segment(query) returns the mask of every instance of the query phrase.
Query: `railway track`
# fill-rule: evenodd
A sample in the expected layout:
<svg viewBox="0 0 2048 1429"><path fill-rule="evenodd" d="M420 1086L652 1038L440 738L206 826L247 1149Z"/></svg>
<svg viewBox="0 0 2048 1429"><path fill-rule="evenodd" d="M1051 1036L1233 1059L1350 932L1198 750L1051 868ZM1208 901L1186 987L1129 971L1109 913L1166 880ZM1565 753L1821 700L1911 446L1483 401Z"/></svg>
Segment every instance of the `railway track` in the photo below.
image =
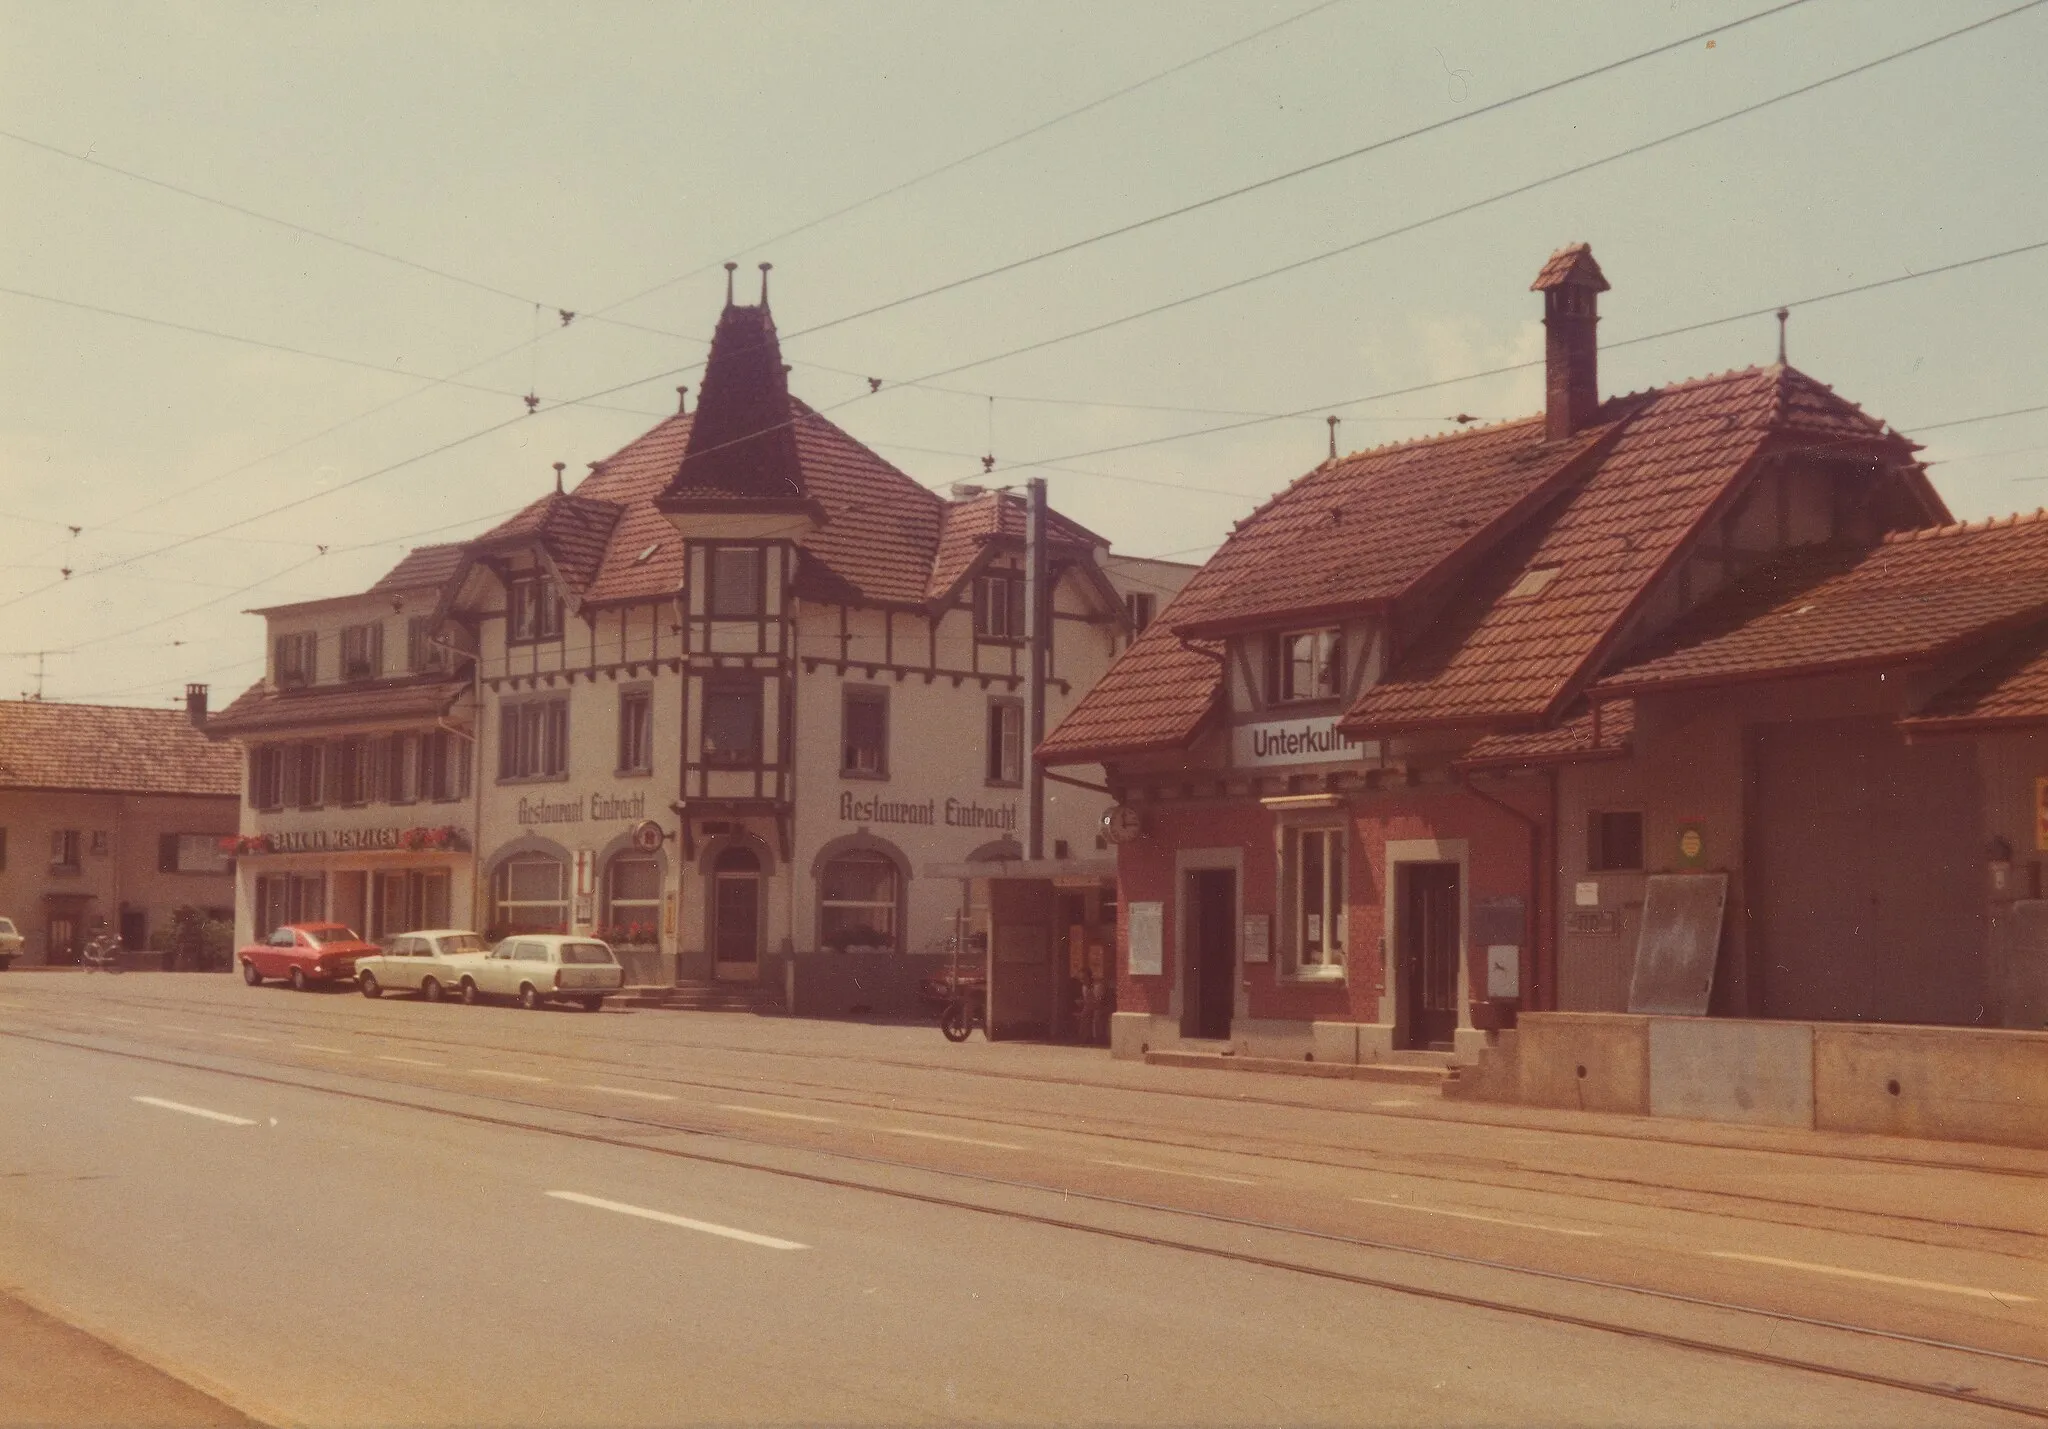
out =
<svg viewBox="0 0 2048 1429"><path fill-rule="evenodd" d="M1217 1134L1169 1134L1125 1120L1079 1112L1047 1114L1004 1109L1004 1123L1022 1129L1100 1137L1161 1150L1250 1156L1314 1170L1368 1170L1441 1185L1545 1192L1621 1206L1693 1212L1790 1227L1844 1230L1910 1245L1985 1251L2048 1263L2048 1231L1971 1221L1583 1170L1533 1166L1500 1158L1462 1158L1453 1153L1395 1151L1338 1142L1262 1135L1254 1127ZM204 1014L275 1032L349 1032L440 1051L483 1052L631 1075L650 1084L694 1091L788 1097L844 1109L901 1112L986 1126L991 1110L924 1093L893 1100L863 1096L834 1081L735 1073L722 1077L691 1074L580 1048L565 1050L371 1027L340 1013L320 1015L317 1004L306 1009L317 1021L297 1011L207 1008ZM835 1053L734 1048L726 1044L634 1042L651 1050L815 1060L855 1066L882 1065L926 1075L953 1076L956 1070L920 1062L868 1060ZM1122 1094L1128 1089L1078 1079L1002 1074L1003 1078ZM105 996L100 1003L159 1014L190 1009L143 999ZM1845 1156L1840 1159L1932 1170L1956 1169L1940 1162ZM1166 1090L1141 1094L1243 1104L1240 1098ZM2048 1174L2013 1168L1984 1168L1989 1172L2028 1182L2048 1181ZM1817 1153L1773 1148L1744 1154L1812 1159ZM1288 1107L1322 1113L1333 1109L1286 1101ZM42 1009L90 1017L83 1008ZM1375 1118L1375 1112L1345 1109L1342 1114ZM960 1075L994 1075L983 1069L960 1069Z"/></svg>
<svg viewBox="0 0 2048 1429"><path fill-rule="evenodd" d="M796 1151L871 1172L923 1176L997 1192L1052 1196L1108 1210L1446 1266L1718 1316L1798 1328L1863 1346L1883 1345L2048 1375L2047 1358L1387 1240L1319 1230L1060 1185L848 1151L790 1145L717 1125L566 1107L501 1092L463 1090L462 1098L502 1110L485 1111L439 1105L407 1097L255 1070L2 1028L1 1037L546 1137L566 1139L1100 1237L1257 1268L1643 1341L1689 1352L1828 1377L2048 1422L2048 1390L2040 1403L1985 1392L1951 1378L1917 1378L1649 1326L1627 1316L1571 1312L1400 1277L1202 1242L1178 1235L1112 1225L844 1174L779 1164L702 1147L650 1143L645 1137L682 1135L780 1153ZM362 1068L323 1074L416 1093L432 1089ZM551 1125L519 1113L571 1116L605 1129Z"/></svg>

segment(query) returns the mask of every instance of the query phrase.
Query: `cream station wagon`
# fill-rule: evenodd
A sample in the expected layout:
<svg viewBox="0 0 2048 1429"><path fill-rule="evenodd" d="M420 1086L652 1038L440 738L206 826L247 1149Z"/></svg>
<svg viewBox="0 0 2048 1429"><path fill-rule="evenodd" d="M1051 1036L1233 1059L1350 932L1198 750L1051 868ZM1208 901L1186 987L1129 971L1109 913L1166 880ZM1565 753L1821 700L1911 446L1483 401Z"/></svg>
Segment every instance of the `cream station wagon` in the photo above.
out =
<svg viewBox="0 0 2048 1429"><path fill-rule="evenodd" d="M624 980L623 970L606 943L585 937L558 935L521 935L505 939L487 953L468 953L454 960L458 993L466 1004L487 996L516 998L522 1007L534 1010L549 1001L574 1001L591 1011L600 1010L605 994L621 990Z"/></svg>
<svg viewBox="0 0 2048 1429"><path fill-rule="evenodd" d="M391 938L382 953L359 958L354 966L359 990L367 997L378 998L385 991L415 991L428 1001L437 1002L458 989L460 976L452 960L466 954L482 954L487 946L481 934L467 930L438 929L412 932Z"/></svg>

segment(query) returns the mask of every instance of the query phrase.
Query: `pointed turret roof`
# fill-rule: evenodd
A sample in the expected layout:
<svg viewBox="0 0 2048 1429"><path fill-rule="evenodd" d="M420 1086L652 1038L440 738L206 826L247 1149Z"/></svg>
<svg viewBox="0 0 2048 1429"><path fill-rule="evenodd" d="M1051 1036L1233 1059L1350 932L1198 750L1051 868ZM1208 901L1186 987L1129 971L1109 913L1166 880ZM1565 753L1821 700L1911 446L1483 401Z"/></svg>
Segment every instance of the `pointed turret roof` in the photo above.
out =
<svg viewBox="0 0 2048 1429"><path fill-rule="evenodd" d="M756 306L737 305L729 298L714 332L700 394L681 464L657 502L663 510L804 505L809 498L800 461L792 405L774 323L767 301L764 276L763 300Z"/></svg>

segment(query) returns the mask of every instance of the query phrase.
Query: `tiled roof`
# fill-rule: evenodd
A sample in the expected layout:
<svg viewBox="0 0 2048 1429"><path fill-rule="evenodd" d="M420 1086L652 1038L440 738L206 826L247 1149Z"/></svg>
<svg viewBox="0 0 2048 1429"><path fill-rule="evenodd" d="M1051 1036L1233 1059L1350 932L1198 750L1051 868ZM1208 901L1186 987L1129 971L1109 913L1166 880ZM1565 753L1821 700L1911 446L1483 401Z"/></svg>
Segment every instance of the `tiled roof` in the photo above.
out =
<svg viewBox="0 0 2048 1429"><path fill-rule="evenodd" d="M1911 731L1925 733L1960 732L2001 727L2048 724L2048 625L2044 625L1998 658L1941 692L1915 715L1900 722Z"/></svg>
<svg viewBox="0 0 2048 1429"><path fill-rule="evenodd" d="M1557 250L1548 258L1531 287L1531 291L1545 291L1575 281L1592 285L1599 291L1607 291L1610 286L1593 257L1588 244L1576 243Z"/></svg>
<svg viewBox="0 0 2048 1429"><path fill-rule="evenodd" d="M1715 513L1754 459L1770 447L1887 443L1882 425L1793 369L1769 366L1690 381L1604 403L1599 417L1623 422L1619 436L1570 492L1508 545L1399 659L1388 677L1361 697L1343 721L1347 731L1364 737L1434 726L1548 723L1588 675L1656 579L1705 520ZM1539 594L1516 600L1509 592L1526 573L1555 570Z"/></svg>
<svg viewBox="0 0 2048 1429"><path fill-rule="evenodd" d="M2048 514L1897 533L1874 547L1827 547L1792 550L1765 564L1676 624L1599 683L1602 690L1647 691L1935 658L1984 636L2048 615Z"/></svg>
<svg viewBox="0 0 2048 1429"><path fill-rule="evenodd" d="M1215 661L1184 649L1169 631L1195 635L1285 621L1314 609L1392 600L1412 602L1410 640L1384 679L1347 711L1345 727L1362 738L1438 726L1542 727L1557 721L1678 551L1727 500L1756 457L1769 451L1815 447L1909 459L1911 446L1817 382L1787 367L1725 373L1606 401L1593 427L1555 449L1541 445L1539 418L1368 452L1319 467L1245 521L1148 632L1077 705L1043 748L1066 760L1184 746L1213 707L1221 679ZM1917 499L1930 517L1946 519L1937 496L1915 475ZM1509 593L1538 571L1538 590Z"/></svg>
<svg viewBox="0 0 2048 1429"><path fill-rule="evenodd" d="M1630 749L1634 723L1634 702L1623 698L1603 704L1596 719L1591 707L1582 703L1575 714L1551 728L1529 732L1488 734L1475 741L1457 762L1461 768L1508 768L1572 762L1625 755Z"/></svg>
<svg viewBox="0 0 2048 1429"><path fill-rule="evenodd" d="M988 492L970 499L946 504L941 516L941 532L927 587L927 597L936 600L948 596L989 543L1000 541L1021 547L1026 535L1029 508L1023 499L1006 492ZM1105 539L1050 509L1047 522L1048 549L1063 554L1082 553L1109 544Z"/></svg>
<svg viewBox="0 0 2048 1429"><path fill-rule="evenodd" d="M1325 463L1255 511L1210 562L1224 579L1200 605L1185 607L1174 623L1183 633L1220 634L1237 624L1268 624L1291 617L1324 616L1403 598L1442 568L1482 553L1506 526L1549 493L1609 430L1598 427L1557 444L1545 444L1541 418L1382 448Z"/></svg>
<svg viewBox="0 0 2048 1429"><path fill-rule="evenodd" d="M475 540L477 546L500 546L531 541L543 547L578 597L586 593L604 560L613 530L623 514L618 504L589 496L580 485L576 493L551 492Z"/></svg>
<svg viewBox="0 0 2048 1429"><path fill-rule="evenodd" d="M372 585L366 593L374 595L441 585L460 567L465 551L464 543L444 543L414 548L405 555L396 566Z"/></svg>
<svg viewBox="0 0 2048 1429"><path fill-rule="evenodd" d="M163 710L33 701L0 701L0 787L236 797L240 788L240 756L232 746L212 743L191 725L183 709Z"/></svg>
<svg viewBox="0 0 2048 1429"><path fill-rule="evenodd" d="M208 730L214 736L238 738L269 733L407 723L441 717L470 686L468 679L427 676L356 684L316 686L278 690L259 682L209 719Z"/></svg>

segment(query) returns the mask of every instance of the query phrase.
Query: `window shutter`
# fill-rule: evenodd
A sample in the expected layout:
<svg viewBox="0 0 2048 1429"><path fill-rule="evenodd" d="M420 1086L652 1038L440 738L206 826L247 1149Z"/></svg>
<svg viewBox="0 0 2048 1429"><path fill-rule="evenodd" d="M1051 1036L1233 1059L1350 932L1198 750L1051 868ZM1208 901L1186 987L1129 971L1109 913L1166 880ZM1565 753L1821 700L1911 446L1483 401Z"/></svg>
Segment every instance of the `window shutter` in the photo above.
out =
<svg viewBox="0 0 2048 1429"><path fill-rule="evenodd" d="M1025 617L1025 583L1021 578L1007 577L1006 582L1009 611L1007 635L1011 638L1021 638L1026 635L1028 628Z"/></svg>
<svg viewBox="0 0 2048 1429"><path fill-rule="evenodd" d="M366 654L370 678L380 678L383 673L383 622L379 621L369 627Z"/></svg>
<svg viewBox="0 0 2048 1429"><path fill-rule="evenodd" d="M498 757L498 778L512 778L516 769L515 757L518 723L518 711L516 706L501 706Z"/></svg>
<svg viewBox="0 0 2048 1429"><path fill-rule="evenodd" d="M178 871L178 835L174 833L165 833L158 836L158 872L173 873Z"/></svg>

